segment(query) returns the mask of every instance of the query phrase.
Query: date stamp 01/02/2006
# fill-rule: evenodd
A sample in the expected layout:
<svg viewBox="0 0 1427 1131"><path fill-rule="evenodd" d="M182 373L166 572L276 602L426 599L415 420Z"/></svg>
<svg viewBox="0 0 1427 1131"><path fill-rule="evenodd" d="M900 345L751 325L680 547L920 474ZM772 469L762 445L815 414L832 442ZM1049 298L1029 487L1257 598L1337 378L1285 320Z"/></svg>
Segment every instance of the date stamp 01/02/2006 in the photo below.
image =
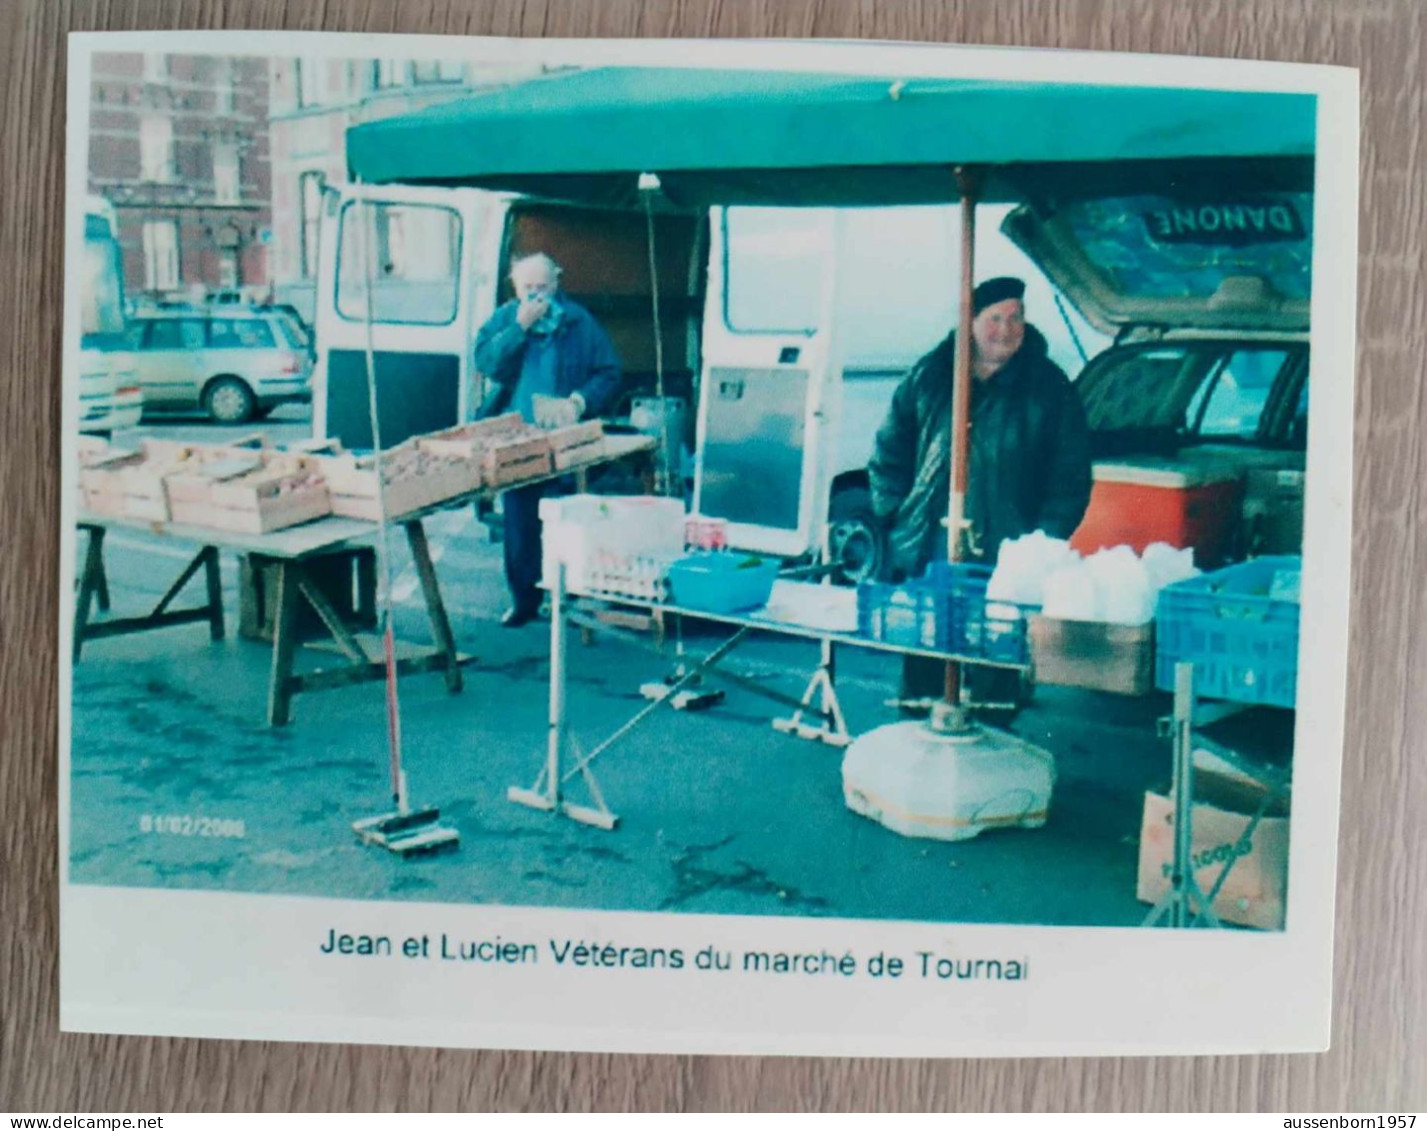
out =
<svg viewBox="0 0 1427 1131"><path fill-rule="evenodd" d="M246 827L243 818L220 818L187 814L173 815L146 814L139 816L139 829L140 833L194 837L241 839L246 837Z"/></svg>

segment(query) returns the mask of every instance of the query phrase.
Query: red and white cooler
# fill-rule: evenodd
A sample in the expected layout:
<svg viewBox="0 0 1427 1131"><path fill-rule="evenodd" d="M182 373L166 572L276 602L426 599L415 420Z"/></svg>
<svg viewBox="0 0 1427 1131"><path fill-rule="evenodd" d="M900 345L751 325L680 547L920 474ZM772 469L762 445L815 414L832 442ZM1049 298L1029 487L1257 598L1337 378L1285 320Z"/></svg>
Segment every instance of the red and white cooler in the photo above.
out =
<svg viewBox="0 0 1427 1131"><path fill-rule="evenodd" d="M1163 542L1177 548L1193 547L1196 564L1203 568L1218 565L1229 553L1238 528L1243 492L1243 470L1227 464L1155 457L1096 462L1093 467L1093 487L1087 513L1071 539L1071 546L1084 556L1106 547L1128 545L1140 554L1152 543Z"/></svg>

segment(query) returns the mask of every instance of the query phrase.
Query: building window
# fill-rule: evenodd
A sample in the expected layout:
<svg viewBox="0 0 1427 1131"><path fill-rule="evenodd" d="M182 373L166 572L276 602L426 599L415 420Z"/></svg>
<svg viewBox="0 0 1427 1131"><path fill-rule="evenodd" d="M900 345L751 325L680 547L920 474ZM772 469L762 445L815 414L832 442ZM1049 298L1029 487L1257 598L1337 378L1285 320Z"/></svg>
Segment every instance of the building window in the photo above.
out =
<svg viewBox="0 0 1427 1131"><path fill-rule="evenodd" d="M322 196L323 173L316 171L301 173L299 180L299 216L301 243L300 248L301 255L300 270L301 277L307 279L316 278L318 265L320 219Z"/></svg>
<svg viewBox="0 0 1427 1131"><path fill-rule="evenodd" d="M379 89L395 87L405 85L409 80L410 65L408 60L385 58L377 61L375 73L375 86Z"/></svg>
<svg viewBox="0 0 1427 1131"><path fill-rule="evenodd" d="M227 289L236 289L241 283L241 276L238 252L234 249L225 249L220 253L219 266L219 282L221 287Z"/></svg>
<svg viewBox="0 0 1427 1131"><path fill-rule="evenodd" d="M413 82L421 84L456 82L461 82L464 78L464 66L458 61L420 61L412 65Z"/></svg>
<svg viewBox="0 0 1427 1131"><path fill-rule="evenodd" d="M153 220L144 222L142 231L146 288L152 291L163 291L176 289L180 285L178 227L176 220Z"/></svg>
<svg viewBox="0 0 1427 1131"><path fill-rule="evenodd" d="M319 105L321 101L322 60L310 57L294 61L296 76L298 108L306 108Z"/></svg>
<svg viewBox="0 0 1427 1131"><path fill-rule="evenodd" d="M235 78L232 60L219 60L215 78L215 113L227 115L235 112Z"/></svg>
<svg viewBox="0 0 1427 1131"><path fill-rule="evenodd" d="M174 180L174 153L172 120L164 114L152 114L141 118L140 126L141 180L168 184Z"/></svg>
<svg viewBox="0 0 1427 1131"><path fill-rule="evenodd" d="M215 201L220 204L239 204L241 199L240 174L240 162L237 146L232 143L218 143L213 146L213 176Z"/></svg>

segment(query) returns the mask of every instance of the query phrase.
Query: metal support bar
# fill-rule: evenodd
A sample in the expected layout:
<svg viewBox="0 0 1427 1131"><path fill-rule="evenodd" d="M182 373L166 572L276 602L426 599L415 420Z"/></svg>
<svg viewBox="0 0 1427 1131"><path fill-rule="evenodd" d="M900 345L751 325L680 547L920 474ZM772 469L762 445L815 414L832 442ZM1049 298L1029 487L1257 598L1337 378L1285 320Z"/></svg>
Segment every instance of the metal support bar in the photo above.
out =
<svg viewBox="0 0 1427 1131"><path fill-rule="evenodd" d="M835 655L833 642L825 639L821 644L820 662L811 679L797 709L790 718L773 720L774 729L803 739L820 741L840 748L849 745L852 741L835 689ZM803 721L804 714L816 715L823 723L820 727L813 727ZM816 698L819 706L812 706Z"/></svg>
<svg viewBox="0 0 1427 1131"><path fill-rule="evenodd" d="M570 772L563 772L562 760L569 741L567 711L567 654L568 620L564 563L556 567L555 583L550 590L551 609L550 688L545 761L533 785L529 789L512 786L507 789L507 800L543 811L557 812L574 820L610 831L616 826L618 818L610 811L589 765L591 759L576 752L577 764ZM576 773L581 774L594 806L578 805L565 801L563 787Z"/></svg>
<svg viewBox="0 0 1427 1131"><path fill-rule="evenodd" d="M1155 926L1167 919L1170 927L1185 928L1201 923L1217 928L1220 924L1194 875L1192 816L1194 799L1193 788L1193 732L1195 712L1194 667L1193 663L1177 663L1175 667L1175 684L1173 714L1173 767L1174 839L1169 890L1144 920L1144 926Z"/></svg>

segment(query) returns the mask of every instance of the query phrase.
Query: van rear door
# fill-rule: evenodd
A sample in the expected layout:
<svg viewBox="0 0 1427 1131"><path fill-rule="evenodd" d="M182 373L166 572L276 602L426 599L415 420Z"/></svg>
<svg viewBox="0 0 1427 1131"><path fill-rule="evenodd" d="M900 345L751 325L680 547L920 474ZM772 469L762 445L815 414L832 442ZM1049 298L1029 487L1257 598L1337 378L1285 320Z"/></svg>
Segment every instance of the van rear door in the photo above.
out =
<svg viewBox="0 0 1427 1131"><path fill-rule="evenodd" d="M802 555L819 544L825 519L827 485L836 414L834 383L829 381L832 314L836 291L836 217L833 209L734 207L715 210L711 227L711 252L704 326L694 504L699 513L728 520L732 546L790 558Z"/></svg>
<svg viewBox="0 0 1427 1131"><path fill-rule="evenodd" d="M351 185L327 190L322 208L315 324L318 357L313 382L314 434L359 450L373 447L367 376L367 350L370 341L383 447L469 419L476 408L470 385L472 343L477 315L474 300L490 195L475 190Z"/></svg>

